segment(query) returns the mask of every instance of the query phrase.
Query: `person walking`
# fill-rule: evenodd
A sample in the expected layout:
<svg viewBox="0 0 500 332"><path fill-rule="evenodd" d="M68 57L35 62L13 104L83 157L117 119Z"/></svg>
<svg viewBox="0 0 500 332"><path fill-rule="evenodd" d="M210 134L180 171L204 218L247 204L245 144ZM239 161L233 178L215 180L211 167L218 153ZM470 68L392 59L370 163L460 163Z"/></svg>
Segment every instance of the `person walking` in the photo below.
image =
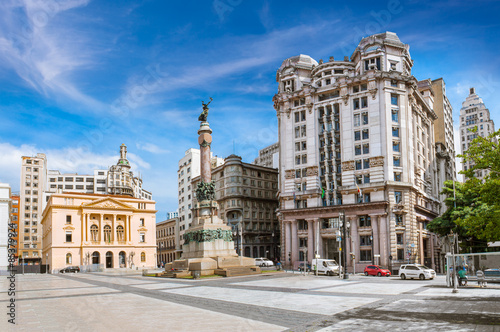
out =
<svg viewBox="0 0 500 332"><path fill-rule="evenodd" d="M481 288L486 286L485 276L483 271L479 269L476 273L478 285Z"/></svg>

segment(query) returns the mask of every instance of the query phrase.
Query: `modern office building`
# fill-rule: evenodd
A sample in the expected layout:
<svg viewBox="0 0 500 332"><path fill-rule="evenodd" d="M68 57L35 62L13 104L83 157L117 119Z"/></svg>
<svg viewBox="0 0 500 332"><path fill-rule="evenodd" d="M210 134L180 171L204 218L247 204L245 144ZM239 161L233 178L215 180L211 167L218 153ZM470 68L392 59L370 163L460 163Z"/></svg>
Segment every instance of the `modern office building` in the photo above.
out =
<svg viewBox="0 0 500 332"><path fill-rule="evenodd" d="M97 269L116 268L155 267L156 250L155 201L136 198L126 195L113 195L70 193L56 193L51 195L42 217L43 235L43 262L50 265L50 270L54 273L67 266L80 266L84 269Z"/></svg>
<svg viewBox="0 0 500 332"><path fill-rule="evenodd" d="M0 271L7 271L9 263L8 260L8 252L9 230L9 225L11 218L11 190L10 185L4 183L0 183L0 229L3 231L0 231Z"/></svg>
<svg viewBox="0 0 500 332"><path fill-rule="evenodd" d="M178 210L179 224L179 238L178 236L179 250L178 257L181 256L183 243L183 235L190 226L193 220L193 216L192 212L194 191L191 183L192 179L200 175L200 149L189 148L185 153L184 157L180 159L178 173L178 192L179 206ZM211 154L211 163L213 168L223 164L224 158L214 157Z"/></svg>
<svg viewBox="0 0 500 332"><path fill-rule="evenodd" d="M495 131L493 121L490 117L489 109L487 109L481 97L480 98L473 87L469 89L470 93L462 104L462 107L460 111L460 135L461 153L463 154L468 148L473 139L479 136L486 137ZM482 178L489 172L486 170L476 171L476 177ZM466 170L473 166L472 162L463 162L462 165L463 169ZM477 131L472 133L472 130L477 127Z"/></svg>
<svg viewBox="0 0 500 332"><path fill-rule="evenodd" d="M20 259L22 264L40 264L41 260L41 248L42 228L40 224L43 210L43 194L46 189L47 181L47 160L45 154L39 153L33 157L23 156L21 166L20 200L19 237Z"/></svg>
<svg viewBox="0 0 500 332"><path fill-rule="evenodd" d="M419 262L436 268L440 267L437 237L426 229L426 224L438 215L440 208L434 125L438 117L434 111L432 85L418 85L418 81L411 73L413 63L409 51L409 46L401 42L395 33L387 32L363 38L350 57L341 60L317 61L306 55L295 56L284 60L277 73L278 92L273 99L279 123L280 163L280 211L282 260L295 267L303 260L311 261L315 253L324 258L339 259L341 241L345 240L344 250L349 271L359 271L369 264L380 264L394 268L405 262ZM344 227L348 237L343 236Z"/></svg>
<svg viewBox="0 0 500 332"><path fill-rule="evenodd" d="M259 151L259 156L254 160L254 164L266 167L274 168L278 168L279 166L279 144L278 142L271 145L260 150Z"/></svg>
<svg viewBox="0 0 500 332"><path fill-rule="evenodd" d="M180 258L181 255L177 256L178 250L176 251L179 242L175 240L178 239L179 225L179 217L175 217L156 223L156 233L157 255L157 265L162 266L175 260Z"/></svg>
<svg viewBox="0 0 500 332"><path fill-rule="evenodd" d="M212 170L212 179L215 183L216 199L219 206L219 217L233 228L233 233L236 252L247 257L265 257L273 259L280 256L279 243L280 231L276 213L278 206L278 169L270 168L242 162L241 156L231 155L225 159L223 164ZM201 178L197 176L191 184L196 187Z"/></svg>

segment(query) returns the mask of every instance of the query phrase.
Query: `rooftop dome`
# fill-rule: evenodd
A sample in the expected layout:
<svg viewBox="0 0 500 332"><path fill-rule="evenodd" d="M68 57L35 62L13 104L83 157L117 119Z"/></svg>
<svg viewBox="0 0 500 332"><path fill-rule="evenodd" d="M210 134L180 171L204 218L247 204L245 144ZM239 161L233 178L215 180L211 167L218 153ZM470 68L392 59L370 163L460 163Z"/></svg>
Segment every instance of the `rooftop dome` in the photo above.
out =
<svg viewBox="0 0 500 332"><path fill-rule="evenodd" d="M318 65L318 62L309 56L308 55L300 54L301 55L291 57L283 61L282 65L280 66L279 70L281 70L284 68L291 66L295 66L301 68L308 69L312 69L312 67Z"/></svg>

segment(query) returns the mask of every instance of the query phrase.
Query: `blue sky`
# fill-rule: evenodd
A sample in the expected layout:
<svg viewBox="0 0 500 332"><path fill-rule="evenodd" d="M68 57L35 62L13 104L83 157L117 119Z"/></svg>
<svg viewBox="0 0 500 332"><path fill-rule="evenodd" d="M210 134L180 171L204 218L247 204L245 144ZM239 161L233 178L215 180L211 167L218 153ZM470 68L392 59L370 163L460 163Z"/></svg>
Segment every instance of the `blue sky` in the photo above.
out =
<svg viewBox="0 0 500 332"><path fill-rule="evenodd" d="M159 211L157 220L164 220L166 212L177 209L177 163L186 150L197 145L198 116L201 110L201 101L213 97L209 118L213 132L212 152L224 158L234 152L242 156L244 161L252 162L260 149L277 141L277 122L272 100L277 88L275 80L276 71L284 59L299 54L307 54L318 60L351 55L360 39L371 34L387 31L396 32L402 41L410 45L410 53L414 62L413 73L417 79L444 77L456 124L461 103L467 95L469 87L474 86L489 108L497 128L500 124L499 102L500 70L500 24L497 17L500 7L498 1L359 1L349 3L341 1L276 1L254 0L162 1L127 1L53 0L21 1L8 0L0 2L0 182L10 183L14 191L19 190L20 156L47 153L50 168L87 174L96 168L105 168L117 162L120 143L126 143L134 172L142 174L145 188L152 191Z"/></svg>

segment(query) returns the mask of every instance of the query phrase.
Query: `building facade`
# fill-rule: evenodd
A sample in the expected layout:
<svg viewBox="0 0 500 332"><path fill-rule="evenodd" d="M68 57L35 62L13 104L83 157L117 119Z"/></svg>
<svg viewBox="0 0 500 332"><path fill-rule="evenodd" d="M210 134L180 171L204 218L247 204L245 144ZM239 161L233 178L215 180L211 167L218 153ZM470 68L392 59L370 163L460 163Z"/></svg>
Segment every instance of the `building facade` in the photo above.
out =
<svg viewBox="0 0 500 332"><path fill-rule="evenodd" d="M278 142L271 145L260 150L259 151L259 156L254 160L254 164L261 166L273 168L278 168L279 166L279 142Z"/></svg>
<svg viewBox="0 0 500 332"><path fill-rule="evenodd" d="M215 183L215 196L219 206L219 218L232 227L236 252L247 257L265 257L273 259L279 258L280 254L279 240L280 236L280 229L276 214L278 206L278 170L253 164L243 163L240 156L232 155L224 159L224 164L212 169L212 179ZM201 178L197 177L193 181L192 185L196 187Z"/></svg>
<svg viewBox="0 0 500 332"><path fill-rule="evenodd" d="M11 203L10 220L10 224L11 228L15 230L15 232L12 237L12 243L16 248L9 247L12 251L15 262L13 264L18 266L19 246L19 233L20 227L19 223L20 217L19 219L20 213L19 214L20 206L20 197L19 193L11 194Z"/></svg>
<svg viewBox="0 0 500 332"><path fill-rule="evenodd" d="M307 55L299 55L285 60L277 72L278 92L273 99L278 118L280 150L280 210L282 259L288 264L295 267L303 260L311 261L316 252L323 258L339 259L341 222L346 226L347 237L344 251L347 255L348 270L362 270L366 265L376 263L394 268L405 262L419 262L435 267L440 266L435 236L426 230L426 224L438 215L440 205L434 134L434 126L437 116L433 110L431 86L420 87L410 72L413 65L408 45L402 43L396 34L388 32L363 38L351 56L337 62L332 56L328 62L316 61Z"/></svg>
<svg viewBox="0 0 500 332"><path fill-rule="evenodd" d="M174 217L160 222L156 224L156 231L157 253L157 265L163 267L165 264L173 262L175 260L180 258L181 255L177 256L178 252L176 239L178 238L179 226L179 221L178 217Z"/></svg>
<svg viewBox="0 0 500 332"><path fill-rule="evenodd" d="M56 272L67 266L79 265L82 269L154 267L156 254L155 202L126 196L70 193L56 194L51 195L43 214L42 225L44 230L43 235L43 255L45 264L49 264L51 271Z"/></svg>
<svg viewBox="0 0 500 332"><path fill-rule="evenodd" d="M0 233L0 271L7 271L9 264L8 260L9 236L9 225L11 218L11 211L12 207L11 202L11 189L9 185L5 183L0 183L0 229L2 230Z"/></svg>
<svg viewBox="0 0 500 332"><path fill-rule="evenodd" d="M494 132L494 123L490 116L489 108L487 109L481 97L477 95L474 88L470 88L470 93L462 104L462 107L460 111L460 139L461 153L463 154L468 148L473 139L479 136L486 137ZM482 179L489 171L486 170L477 170L475 176ZM462 168L466 170L473 166L472 161L462 163ZM472 133L472 130L477 127L477 131Z"/></svg>
<svg viewBox="0 0 500 332"><path fill-rule="evenodd" d="M193 219L193 214L191 210L193 207L193 201L194 191L191 183L192 179L200 175L200 149L189 148L185 153L184 157L180 159L178 173L178 194L179 206L178 210L179 224L179 232L178 236L179 251L178 256L179 258L182 252L182 247L184 243L183 236L186 230L191 226ZM224 158L214 157L211 154L211 162L212 168L223 164Z"/></svg>
<svg viewBox="0 0 500 332"><path fill-rule="evenodd" d="M20 201L19 237L20 259L22 264L41 264L41 242L42 236L41 219L41 215L43 211L43 194L46 189L47 169L47 160L45 154L39 153L33 157L23 156L21 166Z"/></svg>

